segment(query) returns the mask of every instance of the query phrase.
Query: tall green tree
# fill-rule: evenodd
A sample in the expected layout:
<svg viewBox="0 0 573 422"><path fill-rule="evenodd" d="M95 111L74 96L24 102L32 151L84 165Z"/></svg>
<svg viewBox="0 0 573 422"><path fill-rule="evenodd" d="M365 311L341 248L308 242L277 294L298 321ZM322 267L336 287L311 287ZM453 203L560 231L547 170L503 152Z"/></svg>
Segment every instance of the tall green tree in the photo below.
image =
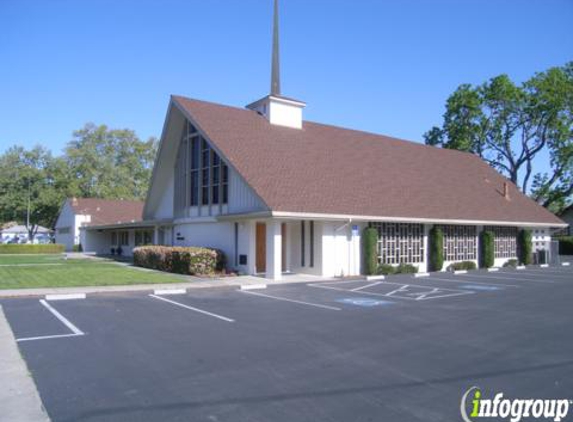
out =
<svg viewBox="0 0 573 422"><path fill-rule="evenodd" d="M67 144L64 157L72 177L73 190L77 192L77 196L113 199L144 199L147 193L152 169L156 152L157 142L156 138L150 138L146 141L141 141L132 130L113 130L104 125L97 126L90 123L80 130L74 132L74 139Z"/></svg>
<svg viewBox="0 0 573 422"><path fill-rule="evenodd" d="M6 151L0 158L0 221L22 221L26 226L29 238L33 239L40 225L49 227L53 225L60 206L65 195L65 190L58 190L54 186L66 184L60 179L59 168L63 162L53 158L50 152L45 148L38 146L30 150L15 146Z"/></svg>
<svg viewBox="0 0 573 422"><path fill-rule="evenodd" d="M479 86L461 85L447 100L442 127L434 127L424 135L427 144L474 153L512 181L524 192L543 205L555 211L561 210L573 195L573 61L562 67L556 67L534 75L531 79L518 86L506 75L497 76ZM539 160L549 161L549 171L539 171Z"/></svg>

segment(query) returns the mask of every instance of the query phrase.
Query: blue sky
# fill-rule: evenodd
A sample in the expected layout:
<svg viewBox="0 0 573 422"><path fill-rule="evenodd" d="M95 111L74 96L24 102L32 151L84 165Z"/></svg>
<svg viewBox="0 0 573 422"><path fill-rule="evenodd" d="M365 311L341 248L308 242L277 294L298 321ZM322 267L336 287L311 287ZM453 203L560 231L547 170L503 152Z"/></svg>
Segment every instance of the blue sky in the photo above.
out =
<svg viewBox="0 0 573 422"><path fill-rule="evenodd" d="M30 147L39 143L59 154L74 131L88 122L135 130L141 138L160 135L170 93L242 107L269 92L272 0L43 0L0 0L0 153L15 143ZM282 93L308 102L305 119L376 132L421 142L423 133L441 121L446 98L461 83L480 83L503 72L520 82L537 72L573 60L573 0L281 0Z"/></svg>

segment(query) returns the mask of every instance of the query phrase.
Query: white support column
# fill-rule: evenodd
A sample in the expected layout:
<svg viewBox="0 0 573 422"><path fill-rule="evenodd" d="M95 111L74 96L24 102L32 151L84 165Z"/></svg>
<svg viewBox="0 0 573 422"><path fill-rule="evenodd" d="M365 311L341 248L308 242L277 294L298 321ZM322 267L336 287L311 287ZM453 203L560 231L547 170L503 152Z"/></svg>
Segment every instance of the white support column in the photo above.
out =
<svg viewBox="0 0 573 422"><path fill-rule="evenodd" d="M281 222L276 220L271 220L266 223L266 278L276 280L280 280L282 277L282 241Z"/></svg>
<svg viewBox="0 0 573 422"><path fill-rule="evenodd" d="M158 226L154 226L154 230L153 243L154 245L158 245L159 243L159 228Z"/></svg>

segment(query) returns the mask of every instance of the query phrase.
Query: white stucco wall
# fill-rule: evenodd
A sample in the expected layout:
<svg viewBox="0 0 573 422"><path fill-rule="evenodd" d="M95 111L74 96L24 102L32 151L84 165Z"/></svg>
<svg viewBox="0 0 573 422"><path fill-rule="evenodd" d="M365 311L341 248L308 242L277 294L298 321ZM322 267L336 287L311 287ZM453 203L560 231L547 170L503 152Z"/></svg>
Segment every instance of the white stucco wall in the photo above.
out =
<svg viewBox="0 0 573 422"><path fill-rule="evenodd" d="M361 270L361 256L360 251L362 224L338 222L323 222L317 223L318 228L321 228L320 234L322 263L321 261L322 276L328 277L339 276L343 275L348 276L359 275ZM353 232L353 226L357 226L355 230Z"/></svg>
<svg viewBox="0 0 573 422"><path fill-rule="evenodd" d="M167 180L165 185L165 189L161 196L160 200L152 218L157 220L164 219L168 219L173 218L174 208L174 175L172 170L169 177L167 175Z"/></svg>

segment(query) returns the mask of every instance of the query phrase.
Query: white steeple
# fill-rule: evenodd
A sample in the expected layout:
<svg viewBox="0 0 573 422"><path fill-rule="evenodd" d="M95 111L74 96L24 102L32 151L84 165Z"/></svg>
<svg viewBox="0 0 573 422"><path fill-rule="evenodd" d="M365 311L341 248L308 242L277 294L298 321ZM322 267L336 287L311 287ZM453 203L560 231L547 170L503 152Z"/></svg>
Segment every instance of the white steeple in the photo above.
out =
<svg viewBox="0 0 573 422"><path fill-rule="evenodd" d="M279 13L278 0L274 0L274 13L273 36L271 82L271 94L247 106L247 108L254 110L267 118L271 124L299 129L302 129L303 119L302 111L306 104L300 101L283 97L281 93L280 68L279 23Z"/></svg>

